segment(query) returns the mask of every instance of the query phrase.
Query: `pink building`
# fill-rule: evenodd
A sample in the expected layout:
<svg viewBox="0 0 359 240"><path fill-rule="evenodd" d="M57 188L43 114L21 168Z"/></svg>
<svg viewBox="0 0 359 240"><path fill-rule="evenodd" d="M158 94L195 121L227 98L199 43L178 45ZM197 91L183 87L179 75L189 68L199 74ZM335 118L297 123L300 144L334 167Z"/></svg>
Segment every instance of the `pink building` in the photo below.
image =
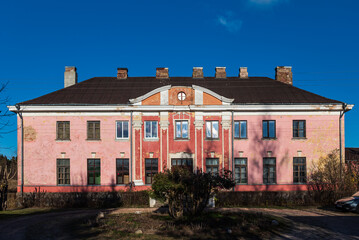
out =
<svg viewBox="0 0 359 240"><path fill-rule="evenodd" d="M265 77L248 77L247 68L240 68L239 77L227 77L225 67L216 67L215 77L203 77L203 68L193 68L193 77L170 77L167 68L157 68L156 77L128 77L128 69L118 68L117 77L96 77L77 83L76 67L65 67L65 88L34 99L10 106L10 110L18 114L18 170L19 174L18 191L32 192L36 186L49 192L98 191L119 190L124 189L129 182L133 182L138 190L150 188L154 174L177 165L185 165L194 170L198 169L215 173L227 168L235 173L236 191L283 191L306 190L306 177L314 161L335 149L344 149L344 113L354 106L323 97L292 86L292 74L291 67L276 67L276 80Z"/></svg>

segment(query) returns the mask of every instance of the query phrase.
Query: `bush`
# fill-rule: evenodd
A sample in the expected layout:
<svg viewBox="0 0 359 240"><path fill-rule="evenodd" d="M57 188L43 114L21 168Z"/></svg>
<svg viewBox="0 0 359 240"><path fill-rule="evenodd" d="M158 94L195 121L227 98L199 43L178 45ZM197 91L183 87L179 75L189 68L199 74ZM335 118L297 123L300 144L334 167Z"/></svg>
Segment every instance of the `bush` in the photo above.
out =
<svg viewBox="0 0 359 240"><path fill-rule="evenodd" d="M313 197L314 201L326 205L331 205L337 200L342 197L349 196L358 191L359 176L359 172L357 166L353 165L353 166L343 164L341 169L340 163L339 150L334 150L325 157L321 157L318 161L314 163L312 168L308 177L308 184L309 194ZM340 172L342 168L342 175Z"/></svg>
<svg viewBox="0 0 359 240"><path fill-rule="evenodd" d="M149 197L147 191L129 192L82 192L60 193L49 193L36 188L34 192L30 193L24 193L22 197L18 192L17 202L18 207L41 207L64 208L102 208L119 207L148 206Z"/></svg>
<svg viewBox="0 0 359 240"><path fill-rule="evenodd" d="M154 198L164 201L168 201L170 217L177 218L184 216L190 216L199 215L207 205L209 198L216 192L222 189L229 189L235 186L232 176L231 171L226 171L221 175L213 175L210 173L205 173L201 171L194 173L184 167L176 167L171 170L166 170L165 172L156 174L152 186L153 194Z"/></svg>

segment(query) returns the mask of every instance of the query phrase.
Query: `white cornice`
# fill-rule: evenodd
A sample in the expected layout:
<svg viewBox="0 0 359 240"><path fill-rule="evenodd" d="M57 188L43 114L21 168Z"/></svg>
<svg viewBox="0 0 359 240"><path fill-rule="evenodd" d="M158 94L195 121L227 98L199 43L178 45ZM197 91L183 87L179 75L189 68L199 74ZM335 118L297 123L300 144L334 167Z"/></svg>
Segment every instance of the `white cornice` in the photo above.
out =
<svg viewBox="0 0 359 240"><path fill-rule="evenodd" d="M134 99L131 99L129 100L132 104L140 102L145 99L157 93L168 90L171 88L171 85L168 85L161 87L153 90L145 94Z"/></svg>
<svg viewBox="0 0 359 240"><path fill-rule="evenodd" d="M194 105L185 106L163 105L135 105L137 106L129 105L91 105L87 106L73 105L62 106L56 105L24 105L20 106L20 111L23 112L127 112L131 111L142 112L150 111L154 112L169 111L201 111L205 112L212 111L225 111L248 112L255 112L260 111L264 112L281 111L309 111L313 112L320 111L343 111L343 104L268 104L264 105L260 104L251 104L243 105L204 105L200 106ZM16 113L18 111L15 106L8 106L9 110ZM346 105L346 110L348 111L352 109L355 105Z"/></svg>
<svg viewBox="0 0 359 240"><path fill-rule="evenodd" d="M192 88L195 90L199 90L211 95L217 98L223 102L227 103L231 103L235 100L233 99L227 98L216 93L206 88L201 87L196 85L192 85Z"/></svg>

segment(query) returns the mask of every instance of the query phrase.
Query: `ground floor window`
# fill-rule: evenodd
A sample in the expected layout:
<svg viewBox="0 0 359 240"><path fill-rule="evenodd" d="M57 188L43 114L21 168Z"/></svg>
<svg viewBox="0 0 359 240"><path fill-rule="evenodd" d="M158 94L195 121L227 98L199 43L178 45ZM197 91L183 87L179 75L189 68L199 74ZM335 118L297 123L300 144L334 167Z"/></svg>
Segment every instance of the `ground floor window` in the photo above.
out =
<svg viewBox="0 0 359 240"><path fill-rule="evenodd" d="M147 158L149 159L145 159L145 180L146 184L152 184L154 175L158 173L158 159L156 158Z"/></svg>
<svg viewBox="0 0 359 240"><path fill-rule="evenodd" d="M263 183L266 184L275 184L276 182L276 158L264 158L263 161Z"/></svg>
<svg viewBox="0 0 359 240"><path fill-rule="evenodd" d="M188 167L188 168L192 173L193 169L193 159L191 158L172 158L171 161L172 167L183 166Z"/></svg>
<svg viewBox="0 0 359 240"><path fill-rule="evenodd" d="M116 184L128 184L129 182L129 159L116 159Z"/></svg>
<svg viewBox="0 0 359 240"><path fill-rule="evenodd" d="M219 159L217 158L207 158L206 161L206 171L207 173L218 174L219 168Z"/></svg>
<svg viewBox="0 0 359 240"><path fill-rule="evenodd" d="M100 163L100 159L88 159L88 185L99 185L101 184Z"/></svg>
<svg viewBox="0 0 359 240"><path fill-rule="evenodd" d="M236 184L247 184L247 158L235 158L235 178Z"/></svg>
<svg viewBox="0 0 359 240"><path fill-rule="evenodd" d="M306 158L304 157L294 157L293 160L293 182L296 183L306 183Z"/></svg>
<svg viewBox="0 0 359 240"><path fill-rule="evenodd" d="M60 185L69 185L70 183L70 159L57 159L57 184Z"/></svg>

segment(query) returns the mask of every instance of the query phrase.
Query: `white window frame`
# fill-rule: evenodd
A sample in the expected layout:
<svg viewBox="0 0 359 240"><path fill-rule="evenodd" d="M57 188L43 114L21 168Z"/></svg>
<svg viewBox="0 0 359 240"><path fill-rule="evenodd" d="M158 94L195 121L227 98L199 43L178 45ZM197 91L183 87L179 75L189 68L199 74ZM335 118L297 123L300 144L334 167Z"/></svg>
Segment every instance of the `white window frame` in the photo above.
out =
<svg viewBox="0 0 359 240"><path fill-rule="evenodd" d="M174 139L177 140L189 140L190 138L190 123L188 119L175 119L174 122ZM177 125L176 127L177 122L183 122L186 121L187 123L187 129L188 133L187 134L187 138L177 138L176 133L177 133L176 131ZM182 133L181 134L182 136Z"/></svg>
<svg viewBox="0 0 359 240"><path fill-rule="evenodd" d="M125 120L117 120L116 123L116 139L129 139L130 132L129 125L129 121ZM123 125L124 122L127 122L128 126L128 136L126 137L120 137L118 135L118 123L122 123L122 136L124 135L124 133L123 128L124 130Z"/></svg>
<svg viewBox="0 0 359 240"><path fill-rule="evenodd" d="M144 132L145 139L158 139L158 121L156 120L147 120L149 121L145 121ZM157 130L156 137L153 137L152 126L152 125L155 121L157 128ZM146 134L146 130L147 124L150 124L151 133L151 137L147 137Z"/></svg>

